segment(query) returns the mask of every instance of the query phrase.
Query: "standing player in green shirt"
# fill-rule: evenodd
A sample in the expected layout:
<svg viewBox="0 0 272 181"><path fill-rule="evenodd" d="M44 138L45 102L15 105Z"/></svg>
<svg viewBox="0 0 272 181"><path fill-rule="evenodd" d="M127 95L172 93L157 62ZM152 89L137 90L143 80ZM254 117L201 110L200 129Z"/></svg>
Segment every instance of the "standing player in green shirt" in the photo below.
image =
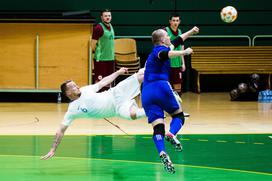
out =
<svg viewBox="0 0 272 181"><path fill-rule="evenodd" d="M170 59L171 68L170 75L170 79L169 81L172 87L176 93L180 96L182 92L182 71L183 73L186 69L186 67L184 61L184 56L182 55L183 56L175 57ZM169 18L169 26L163 28L167 33L169 36L171 41L178 37L178 36L182 34L182 32L179 28L180 22L180 18L179 14L175 13L172 13ZM181 45L177 47L173 50L184 50L184 45ZM184 112L184 116L187 117L191 116L189 114Z"/></svg>
<svg viewBox="0 0 272 181"><path fill-rule="evenodd" d="M170 79L171 80L169 80L171 84L173 89L180 95L181 94L182 84L182 72L184 72L186 68L185 65L183 56L181 56L177 57L171 58L170 65L171 63ZM178 36L182 34L182 32L179 28L180 22L180 18L179 14L175 13L174 13L170 15L169 20L169 26L165 27L164 29L167 33L169 36L171 41L178 37ZM177 47L173 50L184 50L184 45L181 45Z"/></svg>
<svg viewBox="0 0 272 181"><path fill-rule="evenodd" d="M92 50L94 53L94 83L98 82L99 81L106 76L110 75L111 74L115 71L114 68L115 67L114 60L114 30L111 24L111 20L112 18L110 10L106 9L101 11L101 22L96 25L93 30L93 32L91 44ZM109 85L108 84L107 89L111 86Z"/></svg>

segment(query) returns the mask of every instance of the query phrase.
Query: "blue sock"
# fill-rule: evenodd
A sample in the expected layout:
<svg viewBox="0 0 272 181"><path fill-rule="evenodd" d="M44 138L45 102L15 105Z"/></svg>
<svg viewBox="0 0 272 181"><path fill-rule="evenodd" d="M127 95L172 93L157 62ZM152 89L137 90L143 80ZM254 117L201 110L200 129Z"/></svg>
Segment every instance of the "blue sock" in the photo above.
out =
<svg viewBox="0 0 272 181"><path fill-rule="evenodd" d="M164 136L160 134L157 134L153 136L153 140L155 144L159 154L160 154L161 150L162 151L166 152L165 151Z"/></svg>
<svg viewBox="0 0 272 181"><path fill-rule="evenodd" d="M173 133L171 134L176 135L181 128L182 126L182 122L180 118L173 118L170 125L170 133Z"/></svg>

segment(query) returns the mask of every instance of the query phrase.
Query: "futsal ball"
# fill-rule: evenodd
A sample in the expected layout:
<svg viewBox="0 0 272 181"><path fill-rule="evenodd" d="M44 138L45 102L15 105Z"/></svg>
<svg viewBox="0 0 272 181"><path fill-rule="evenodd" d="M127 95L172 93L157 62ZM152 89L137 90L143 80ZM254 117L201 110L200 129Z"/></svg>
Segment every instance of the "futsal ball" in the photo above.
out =
<svg viewBox="0 0 272 181"><path fill-rule="evenodd" d="M226 6L228 7L225 7L222 9L220 15L221 13L221 17L222 21L227 22L225 23L230 23L234 22L237 18L238 14L236 9L235 8L231 6Z"/></svg>
<svg viewBox="0 0 272 181"><path fill-rule="evenodd" d="M238 86L238 90L240 93L244 93L247 92L248 88L248 85L245 83L240 83Z"/></svg>

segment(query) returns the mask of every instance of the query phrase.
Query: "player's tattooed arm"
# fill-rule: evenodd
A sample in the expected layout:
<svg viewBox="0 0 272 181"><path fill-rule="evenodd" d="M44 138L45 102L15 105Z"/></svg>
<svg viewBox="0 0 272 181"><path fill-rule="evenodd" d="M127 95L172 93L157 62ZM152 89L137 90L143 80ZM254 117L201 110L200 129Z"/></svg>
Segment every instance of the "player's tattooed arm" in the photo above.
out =
<svg viewBox="0 0 272 181"><path fill-rule="evenodd" d="M55 152L63 137L65 132L68 127L69 126L63 125L61 125L55 136L52 146L49 152L45 155L40 158L45 160L50 158L54 156L55 154Z"/></svg>

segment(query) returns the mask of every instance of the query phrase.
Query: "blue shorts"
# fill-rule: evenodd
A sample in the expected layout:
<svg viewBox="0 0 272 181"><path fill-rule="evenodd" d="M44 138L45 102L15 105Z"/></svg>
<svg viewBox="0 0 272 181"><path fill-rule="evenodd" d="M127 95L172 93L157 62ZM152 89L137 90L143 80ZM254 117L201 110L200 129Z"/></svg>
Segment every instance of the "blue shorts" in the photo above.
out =
<svg viewBox="0 0 272 181"><path fill-rule="evenodd" d="M148 122L151 123L157 119L162 118L163 120L164 116L164 111L165 111L170 114L171 114L180 108L180 104L179 103L176 99L174 95L173 91L168 81L162 81L164 80L160 81L156 81L143 86L141 100L142 98L142 105L148 118Z"/></svg>

